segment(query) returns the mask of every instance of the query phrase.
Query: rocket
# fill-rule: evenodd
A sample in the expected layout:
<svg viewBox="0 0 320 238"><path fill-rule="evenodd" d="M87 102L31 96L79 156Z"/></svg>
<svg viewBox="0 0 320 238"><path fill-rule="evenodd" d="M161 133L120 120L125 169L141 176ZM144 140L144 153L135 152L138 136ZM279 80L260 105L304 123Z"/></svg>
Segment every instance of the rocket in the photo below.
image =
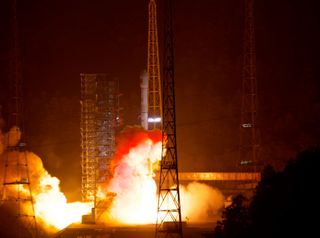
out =
<svg viewBox="0 0 320 238"><path fill-rule="evenodd" d="M141 120L141 125L144 129L148 130L148 73L145 71L143 71L140 76L141 80L140 86L141 88L141 116L140 114Z"/></svg>
<svg viewBox="0 0 320 238"><path fill-rule="evenodd" d="M140 76L141 80L140 86L141 88L141 116L140 114L141 120L141 126L146 130L148 130L148 85L149 87L148 80L148 73L145 71L143 71ZM153 167L151 162L150 159L147 159L148 167L148 176L152 176L153 174Z"/></svg>

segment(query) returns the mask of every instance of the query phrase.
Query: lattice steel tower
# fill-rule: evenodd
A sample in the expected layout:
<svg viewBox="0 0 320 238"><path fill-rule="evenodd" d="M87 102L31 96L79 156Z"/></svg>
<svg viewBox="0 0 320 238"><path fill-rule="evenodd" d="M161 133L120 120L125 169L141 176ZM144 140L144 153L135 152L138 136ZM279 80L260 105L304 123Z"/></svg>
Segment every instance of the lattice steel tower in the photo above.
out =
<svg viewBox="0 0 320 238"><path fill-rule="evenodd" d="M11 96L9 104L9 114L8 123L10 130L8 133L6 144L6 149L4 153L4 164L3 179L0 204L2 208L9 211L14 217L13 222L17 225L16 229L11 231L12 237L38 237L38 232L35 214L34 211L34 205L31 188L28 163L28 153L26 150L26 144L24 140L23 115L22 79L21 72L20 52L19 47L17 8L17 4L16 0L11 1L12 11L12 35L10 61L10 74Z"/></svg>
<svg viewBox="0 0 320 238"><path fill-rule="evenodd" d="M239 158L238 164L240 165L240 170L245 171L256 171L258 162L259 138L257 123L257 90L256 67L255 33L254 22L254 0L245 0L245 16L244 35L243 64L242 87L242 97L241 114L240 135Z"/></svg>
<svg viewBox="0 0 320 238"><path fill-rule="evenodd" d="M93 207L96 207L97 203L97 192L98 186L106 182L108 177L110 176L110 163L115 151L115 138L116 130L119 125L119 103L118 80L109 78L106 74L81 74L81 102L81 120L80 124L81 142L81 154L82 176L82 198L84 202L92 202Z"/></svg>
<svg viewBox="0 0 320 238"><path fill-rule="evenodd" d="M148 129L152 129L156 128L161 129L162 120L161 122L162 112L161 87L160 70L158 39L157 24L157 15L156 0L149 0L149 12L148 35L148 54L147 63L148 85Z"/></svg>
<svg viewBox="0 0 320 238"><path fill-rule="evenodd" d="M165 3L165 52L164 57L162 89L163 109L163 137L162 141L163 145L162 154L162 158L160 166L160 174L158 196L157 218L156 225L156 237L182 237L181 209L180 202L179 182L178 173L178 163L176 137L175 99L174 80L174 60L173 37L172 0L166 0Z"/></svg>

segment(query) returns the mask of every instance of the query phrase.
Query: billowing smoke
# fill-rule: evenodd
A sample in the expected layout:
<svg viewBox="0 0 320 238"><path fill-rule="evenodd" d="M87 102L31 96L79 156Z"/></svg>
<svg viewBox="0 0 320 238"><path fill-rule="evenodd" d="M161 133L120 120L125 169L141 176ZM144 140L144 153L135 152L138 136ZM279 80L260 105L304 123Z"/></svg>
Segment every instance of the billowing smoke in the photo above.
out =
<svg viewBox="0 0 320 238"><path fill-rule="evenodd" d="M154 169L158 168L157 163L161 160L162 138L161 132L157 130L151 131L147 131L139 127L128 127L123 131L118 140L115 157L113 161L113 177L108 186L108 191L116 193L114 203L110 211L108 211L108 215L118 222L128 224L155 223L156 219L157 203L157 185L154 180ZM224 197L220 191L205 184L193 182L186 186L180 186L182 216L184 220L191 222L204 222L216 219L224 205Z"/></svg>
<svg viewBox="0 0 320 238"><path fill-rule="evenodd" d="M148 223L153 223L156 218L156 184L153 178L153 173L152 166L158 163L161 157L161 140L162 136L160 131L156 130L152 131L147 131L139 127L128 127L119 135L114 159L112 163L113 177L110 181L108 187L108 191L116 193L116 196L112 207L109 212L116 222L129 224L133 223L137 224Z"/></svg>
<svg viewBox="0 0 320 238"><path fill-rule="evenodd" d="M113 159L111 168L113 177L108 181L108 185L98 192L104 197L109 193L116 194L110 207L99 217L99 221L107 223L138 224L155 223L157 212L157 185L154 179L156 170L159 169L159 161L161 160L162 140L162 134L160 130L147 131L140 127L128 127L121 132L117 139L116 151ZM60 191L59 184L59 179L50 175L45 169L40 158L32 152L27 152L4 150L8 145L12 146L18 144L21 134L17 128L13 128L9 133L5 134L0 133L0 148L3 152L0 156L0 162L3 170L4 159L9 157L18 158L19 163L27 159L29 171L29 177L34 203L34 208L38 225L47 232L55 232L62 229L72 223L80 222L82 215L90 213L91 209L90 204L78 202L72 203L68 203L64 194ZM207 185L193 182L186 186L180 186L182 219L191 222L204 222L209 220L218 213L223 206L223 196L219 191ZM8 172L6 178L11 181L18 181L17 174ZM26 185L19 186L21 193L28 193ZM22 208L26 210L32 209L31 206ZM3 173L0 173L0 178L3 182ZM14 189L14 186L8 186L8 189Z"/></svg>
<svg viewBox="0 0 320 238"><path fill-rule="evenodd" d="M181 214L183 219L189 222L197 223L198 222L204 222L213 221L217 219L220 215L221 210L224 206L224 197L221 192L217 189L205 184L197 182L193 182L185 186L180 186L182 214Z"/></svg>
<svg viewBox="0 0 320 238"><path fill-rule="evenodd" d="M90 212L90 207L88 204L80 203L68 203L66 198L59 188L59 179L50 175L45 169L40 158L32 152L15 150L5 150L6 146L17 146L21 136L21 132L17 127L13 127L8 133L2 136L1 144L3 149L1 156L0 154L1 172L0 174L1 186L3 181L8 182L29 182L34 203L34 212L39 227L49 233L55 232L74 222L80 222L82 215ZM18 213L32 215L32 204L30 203L17 202L21 204L20 211L13 209L7 206L9 199L17 197L30 197L30 191L28 185L23 183L14 185L6 186L4 190L2 185L1 190L5 191L5 195L3 198L4 203L0 205L13 215L13 216ZM3 165L6 163L6 174L4 179L4 169ZM17 171L17 166L19 164L20 167ZM27 164L28 167L23 166Z"/></svg>

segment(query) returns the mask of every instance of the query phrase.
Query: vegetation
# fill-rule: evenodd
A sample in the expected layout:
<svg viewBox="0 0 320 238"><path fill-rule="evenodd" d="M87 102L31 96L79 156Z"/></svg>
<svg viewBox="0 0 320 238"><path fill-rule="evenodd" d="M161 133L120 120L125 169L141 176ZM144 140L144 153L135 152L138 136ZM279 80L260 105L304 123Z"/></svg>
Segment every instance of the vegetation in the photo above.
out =
<svg viewBox="0 0 320 238"><path fill-rule="evenodd" d="M216 226L214 233L214 238L240 238L244 237L249 238L257 237L262 238L299 236L304 237L313 234L317 234L316 227L316 222L318 215L319 207L316 197L318 186L318 175L320 156L320 146L316 146L308 149L298 154L296 159L289 162L283 171L277 172L270 166L265 167L261 180L256 188L254 196L250 202L241 194L235 197L231 205L225 209L222 219Z"/></svg>

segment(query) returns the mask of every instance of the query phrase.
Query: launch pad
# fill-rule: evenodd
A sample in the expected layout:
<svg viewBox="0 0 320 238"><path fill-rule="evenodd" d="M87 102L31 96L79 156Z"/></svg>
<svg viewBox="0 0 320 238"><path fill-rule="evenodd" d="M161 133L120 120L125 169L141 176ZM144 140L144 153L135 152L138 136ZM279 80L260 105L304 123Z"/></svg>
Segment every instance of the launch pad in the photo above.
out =
<svg viewBox="0 0 320 238"><path fill-rule="evenodd" d="M122 225L114 226L106 224L72 224L55 235L55 238L99 238L119 238L117 237L126 238L154 238L155 234L155 224L137 225ZM208 222L206 223L183 223L183 234L185 238L201 238L205 237L212 232L217 222Z"/></svg>

